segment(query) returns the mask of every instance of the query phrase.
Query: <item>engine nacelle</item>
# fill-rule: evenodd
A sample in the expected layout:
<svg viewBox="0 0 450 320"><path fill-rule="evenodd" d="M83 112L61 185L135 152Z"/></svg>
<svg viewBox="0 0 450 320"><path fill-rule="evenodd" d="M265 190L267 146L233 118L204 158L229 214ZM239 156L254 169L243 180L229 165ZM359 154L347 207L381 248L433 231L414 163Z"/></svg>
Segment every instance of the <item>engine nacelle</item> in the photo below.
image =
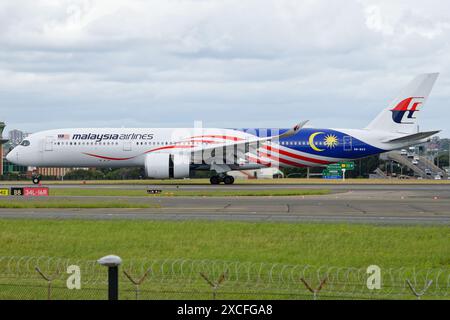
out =
<svg viewBox="0 0 450 320"><path fill-rule="evenodd" d="M145 173L147 177L152 178L158 179L179 178L184 178L189 177L190 169L191 155L179 154L155 153L153 154L148 154L145 159Z"/></svg>

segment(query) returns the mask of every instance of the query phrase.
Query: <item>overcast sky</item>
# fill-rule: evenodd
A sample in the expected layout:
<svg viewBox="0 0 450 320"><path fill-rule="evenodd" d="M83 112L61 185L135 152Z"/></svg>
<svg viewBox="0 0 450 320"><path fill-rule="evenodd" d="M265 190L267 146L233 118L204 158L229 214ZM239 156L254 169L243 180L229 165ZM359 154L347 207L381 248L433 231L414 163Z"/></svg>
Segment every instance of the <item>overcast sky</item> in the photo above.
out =
<svg viewBox="0 0 450 320"><path fill-rule="evenodd" d="M16 128L29 132L53 128L72 127L164 127L193 126L193 121L202 120L208 127L287 127L307 118L312 126L360 128L366 126L411 78L421 72L441 72L440 76L428 101L420 115L421 130L444 129L442 136L450 136L450 2L433 0L380 1L256 0L148 0L142 1L118 0L0 0L0 120L5 121L9 130Z"/></svg>

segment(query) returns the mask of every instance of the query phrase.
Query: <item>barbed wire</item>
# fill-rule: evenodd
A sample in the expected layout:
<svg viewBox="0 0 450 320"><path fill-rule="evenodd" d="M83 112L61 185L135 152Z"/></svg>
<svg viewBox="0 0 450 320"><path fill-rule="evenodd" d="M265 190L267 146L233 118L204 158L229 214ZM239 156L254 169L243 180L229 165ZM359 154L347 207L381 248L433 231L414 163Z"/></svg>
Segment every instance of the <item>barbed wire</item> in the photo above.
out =
<svg viewBox="0 0 450 320"><path fill-rule="evenodd" d="M169 292L207 292L211 288L214 299L218 293L228 297L233 295L280 296L315 297L366 298L411 297L423 292L424 297L445 298L449 296L450 282L450 271L449 267L435 268L381 268L381 290L370 290L367 285L368 274L367 268L324 266L296 265L275 263L210 260L170 259L138 259L134 260L125 260L121 266L120 279L124 292L134 292L135 299L150 294ZM32 285L48 283L48 297L52 291L64 288L64 282L68 279L67 267L74 265L80 267L82 288L94 290L105 289L107 282L107 274L105 268L99 265L96 260L90 260L48 257L0 257L0 285Z"/></svg>

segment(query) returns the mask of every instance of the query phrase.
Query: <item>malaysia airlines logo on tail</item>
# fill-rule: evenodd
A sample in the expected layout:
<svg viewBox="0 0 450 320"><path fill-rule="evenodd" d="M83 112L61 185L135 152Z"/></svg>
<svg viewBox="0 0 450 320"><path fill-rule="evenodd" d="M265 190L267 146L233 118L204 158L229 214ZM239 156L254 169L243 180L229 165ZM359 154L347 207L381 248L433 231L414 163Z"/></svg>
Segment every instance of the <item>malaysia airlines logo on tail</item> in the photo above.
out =
<svg viewBox="0 0 450 320"><path fill-rule="evenodd" d="M392 117L393 121L400 124L405 124L412 123L414 122L402 122L405 115L407 115L406 119L415 119L414 113L418 111L418 107L424 103L424 97L410 97L403 100L397 104L394 108L390 110L392 113Z"/></svg>

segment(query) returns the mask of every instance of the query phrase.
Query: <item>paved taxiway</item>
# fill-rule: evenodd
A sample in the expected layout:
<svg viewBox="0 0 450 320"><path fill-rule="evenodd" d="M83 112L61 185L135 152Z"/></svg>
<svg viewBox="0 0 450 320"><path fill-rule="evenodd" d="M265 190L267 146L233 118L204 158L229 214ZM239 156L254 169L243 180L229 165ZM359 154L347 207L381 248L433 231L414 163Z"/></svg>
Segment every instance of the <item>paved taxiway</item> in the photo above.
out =
<svg viewBox="0 0 450 320"><path fill-rule="evenodd" d="M334 193L323 196L265 197L118 197L128 201L159 204L159 208L137 209L0 209L0 218L84 219L99 219L103 220L122 219L181 220L221 220L242 221L333 222L394 224L450 224L450 185L283 185L259 184L257 185L211 186L203 185L184 185L178 186L170 185L148 186L156 189L205 190L218 189L231 190L292 189L330 189ZM49 188L106 188L141 189L145 192L147 185L57 185ZM77 201L102 200L109 197L57 197L77 199Z"/></svg>

